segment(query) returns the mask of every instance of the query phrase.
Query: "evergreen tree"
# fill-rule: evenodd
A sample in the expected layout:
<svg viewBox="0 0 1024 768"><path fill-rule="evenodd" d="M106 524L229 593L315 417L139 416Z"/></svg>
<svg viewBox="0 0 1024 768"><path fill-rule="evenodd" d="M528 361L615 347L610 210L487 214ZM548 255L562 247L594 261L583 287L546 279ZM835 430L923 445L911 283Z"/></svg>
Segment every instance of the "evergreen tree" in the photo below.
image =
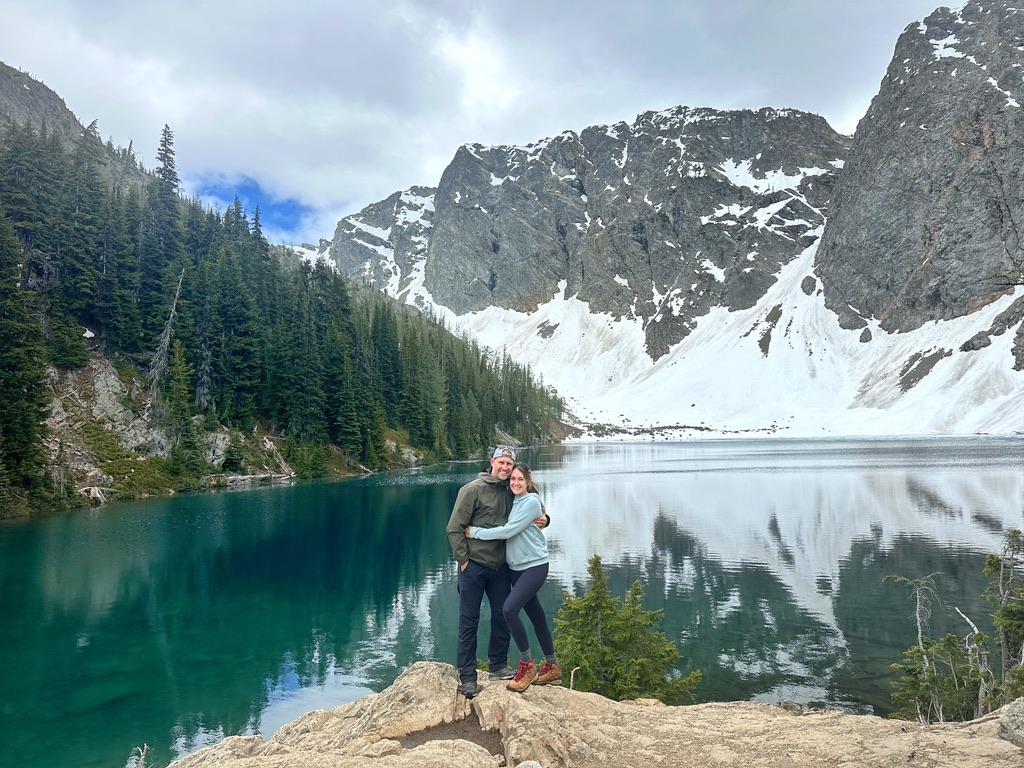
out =
<svg viewBox="0 0 1024 768"><path fill-rule="evenodd" d="M214 398L225 422L246 430L251 429L258 417L257 406L261 376L261 326L258 307L243 279L240 263L232 250L219 249L215 280L216 290L213 308L210 314L210 366L213 383Z"/></svg>
<svg viewBox="0 0 1024 768"><path fill-rule="evenodd" d="M317 287L313 272L308 265L302 265L297 273L298 301L293 309L294 315L288 347L289 366L284 378L287 387L286 418L284 425L288 434L304 440L320 443L327 442L327 425L325 408L324 371L321 346L319 336Z"/></svg>
<svg viewBox="0 0 1024 768"><path fill-rule="evenodd" d="M173 148L174 134L165 123L162 130L156 157L158 163L155 174L157 180L154 207L157 234L161 249L169 256L176 255L176 249L180 247L180 226L179 199L180 179L177 172L175 153Z"/></svg>
<svg viewBox="0 0 1024 768"><path fill-rule="evenodd" d="M155 171L155 179L151 186L139 253L139 307L144 332L154 339L157 335L170 298L169 293L180 268L178 263L183 255L179 190L180 181L177 173L171 129L164 125L157 154L158 166Z"/></svg>
<svg viewBox="0 0 1024 768"><path fill-rule="evenodd" d="M138 207L138 198L134 193L123 196L114 194L107 196L104 211L101 216L101 234L96 299L93 311L99 337L111 348L134 352L140 348L141 323L135 297L137 289L136 274L134 269L135 255L134 243L129 226L128 210L133 206Z"/></svg>
<svg viewBox="0 0 1024 768"><path fill-rule="evenodd" d="M46 411L44 367L46 359L38 320L29 309L25 294L18 285L21 250L11 224L6 218L0 216L0 360L4 361L0 369L0 437L0 464L5 469L6 480L16 494L40 488L43 483L44 454L42 448Z"/></svg>
<svg viewBox="0 0 1024 768"><path fill-rule="evenodd" d="M193 198L187 204L183 217L183 249L191 262L196 265L203 263L211 263L214 257L214 243L221 234L222 221L215 210L205 210L199 198Z"/></svg>
<svg viewBox="0 0 1024 768"><path fill-rule="evenodd" d="M195 393L195 403L198 410L203 413L216 412L214 398L213 365L211 326L212 320L211 315L212 307L210 297L206 296L203 309L196 326L197 361Z"/></svg>
<svg viewBox="0 0 1024 768"><path fill-rule="evenodd" d="M360 456L364 465L372 469L382 468L387 465L388 455L385 440L387 426L385 410L376 373L369 365L369 356L360 354L357 350L355 356L356 364L354 390L354 399L359 418L360 444Z"/></svg>
<svg viewBox="0 0 1024 768"><path fill-rule="evenodd" d="M400 404L409 397L407 392L403 398L403 373L395 312L393 308L387 306L382 298L373 303L371 318L371 338L372 360L380 382L382 400L388 419L392 422L397 421Z"/></svg>
<svg viewBox="0 0 1024 768"><path fill-rule="evenodd" d="M919 644L905 650L902 663L895 663L891 666L902 674L893 685L892 700L898 706L891 715L896 718L911 719L923 723L971 720L983 714L985 710L979 711L979 692L984 671L972 663L969 651L955 634L950 633L938 640L924 635Z"/></svg>
<svg viewBox="0 0 1024 768"><path fill-rule="evenodd" d="M248 271L251 275L251 288L260 306L267 307L267 320L272 323L276 318L274 312L279 305L277 298L277 289L280 282L280 276L275 262L270 252L270 245L263 233L260 210L258 205L253 213L250 247L246 250L249 256Z"/></svg>
<svg viewBox="0 0 1024 768"><path fill-rule="evenodd" d="M983 572L991 579L985 595L994 609L993 622L996 629L1001 656L1002 680L1004 684L1009 683L1011 677L1015 678L1014 695L1024 695L1024 533L1016 528L1005 532L1001 550L998 554L990 554L986 559Z"/></svg>
<svg viewBox="0 0 1024 768"><path fill-rule="evenodd" d="M554 620L556 631L556 649L562 667L575 670L574 687L579 690L592 691L616 700L655 697L667 703L678 703L692 698L694 689L702 678L699 669L682 678L674 669L679 657L678 648L661 632L653 631L663 612L645 610L642 605L644 587L636 581L622 601L610 594L599 556L593 555L588 563L590 582L587 591L579 598L568 593Z"/></svg>
<svg viewBox="0 0 1024 768"><path fill-rule="evenodd" d="M336 402L330 411L333 419L331 437L352 461L361 456L360 419L357 407L357 393L355 387L355 373L351 355L341 355L335 369L338 375L333 387L328 390L336 395Z"/></svg>
<svg viewBox="0 0 1024 768"><path fill-rule="evenodd" d="M47 355L50 362L58 368L69 369L79 368L85 365L88 360L88 352L84 343L85 328L76 321L65 309L63 304L48 296L40 296L37 305L43 316Z"/></svg>
<svg viewBox="0 0 1024 768"><path fill-rule="evenodd" d="M101 218L105 212L106 191L99 175L99 153L102 147L94 120L77 142L62 179L59 216L61 234L54 257L60 272L60 298L63 310L81 322L90 325L95 325L97 296L102 250Z"/></svg>
<svg viewBox="0 0 1024 768"><path fill-rule="evenodd" d="M27 121L21 125L9 125L0 142L0 198L19 240L28 254L37 252L44 256L52 253L58 228L53 225L58 212L58 194L60 169L64 161L64 154L59 144L53 144L48 141L44 126L38 135Z"/></svg>
<svg viewBox="0 0 1024 768"><path fill-rule="evenodd" d="M243 472L245 468L244 446L241 439L236 432L232 432L224 452L224 457L221 466L222 471L227 472Z"/></svg>
<svg viewBox="0 0 1024 768"><path fill-rule="evenodd" d="M183 346L179 340L175 339L172 344L172 351L167 372L167 380L164 389L166 406L167 422L172 441L171 460L171 472L176 475L198 475L206 471L206 463L203 457L203 449L191 411L192 395L190 385L191 373L186 361Z"/></svg>

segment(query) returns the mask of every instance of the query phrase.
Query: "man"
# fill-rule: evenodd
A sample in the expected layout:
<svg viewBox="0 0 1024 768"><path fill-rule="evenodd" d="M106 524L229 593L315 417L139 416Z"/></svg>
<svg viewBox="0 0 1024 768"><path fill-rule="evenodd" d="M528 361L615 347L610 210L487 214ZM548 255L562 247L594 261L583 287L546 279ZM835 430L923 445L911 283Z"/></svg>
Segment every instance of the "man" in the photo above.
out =
<svg viewBox="0 0 1024 768"><path fill-rule="evenodd" d="M460 489L446 529L453 555L459 567L458 583L460 608L456 663L460 677L462 695L472 699L477 693L476 670L477 636L483 595L487 595L491 616L488 657L491 678L510 679L515 675L508 667L510 633L503 615L502 607L510 592L510 577L505 558L505 540L467 539L466 526L495 527L506 524L514 497L507 484L515 462L515 450L508 446L497 446L491 455L489 472L483 472ZM546 515L535 522L539 527L544 528L549 520Z"/></svg>

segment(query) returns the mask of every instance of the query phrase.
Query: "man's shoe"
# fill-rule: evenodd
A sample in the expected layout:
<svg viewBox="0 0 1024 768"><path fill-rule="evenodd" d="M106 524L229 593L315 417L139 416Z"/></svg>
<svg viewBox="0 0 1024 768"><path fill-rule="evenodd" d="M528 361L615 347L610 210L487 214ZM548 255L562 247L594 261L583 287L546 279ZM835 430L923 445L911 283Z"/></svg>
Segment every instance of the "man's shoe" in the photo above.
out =
<svg viewBox="0 0 1024 768"><path fill-rule="evenodd" d="M477 684L475 680L464 680L461 684L460 693L467 699L473 699L477 693Z"/></svg>
<svg viewBox="0 0 1024 768"><path fill-rule="evenodd" d="M526 661L520 660L518 670L513 678L506 685L507 689L520 693L526 690L537 678L537 668L534 661Z"/></svg>
<svg viewBox="0 0 1024 768"><path fill-rule="evenodd" d="M510 680L514 678L515 674L513 671L506 666L500 668L489 673L491 679Z"/></svg>
<svg viewBox="0 0 1024 768"><path fill-rule="evenodd" d="M534 683L539 685L548 684L561 684L561 670L559 665L544 661L540 667L537 677Z"/></svg>

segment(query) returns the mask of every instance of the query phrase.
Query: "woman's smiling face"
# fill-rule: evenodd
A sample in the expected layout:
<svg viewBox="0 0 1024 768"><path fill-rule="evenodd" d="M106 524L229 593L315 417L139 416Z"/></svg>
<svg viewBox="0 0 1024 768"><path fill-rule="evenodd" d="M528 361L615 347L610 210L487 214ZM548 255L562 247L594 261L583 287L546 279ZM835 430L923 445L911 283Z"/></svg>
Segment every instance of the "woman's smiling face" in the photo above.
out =
<svg viewBox="0 0 1024 768"><path fill-rule="evenodd" d="M513 494L517 496L525 494L527 491L527 483L524 475L522 471L518 469L513 469L509 477L509 486L513 493Z"/></svg>

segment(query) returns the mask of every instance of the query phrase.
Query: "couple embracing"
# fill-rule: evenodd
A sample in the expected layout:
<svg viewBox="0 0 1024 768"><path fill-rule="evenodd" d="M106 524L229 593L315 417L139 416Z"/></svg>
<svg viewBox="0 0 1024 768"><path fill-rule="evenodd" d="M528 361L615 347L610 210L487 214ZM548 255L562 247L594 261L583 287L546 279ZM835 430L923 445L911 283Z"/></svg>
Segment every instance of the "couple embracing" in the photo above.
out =
<svg viewBox="0 0 1024 768"><path fill-rule="evenodd" d="M459 567L458 583L460 608L456 662L461 682L461 694L472 699L477 693L476 668L477 634L483 597L487 595L491 616L488 656L491 677L508 680L507 688L520 693L532 684L560 683L561 675L545 613L537 595L547 576L549 567L546 541L542 529L549 523L527 465L515 462L515 449L508 446L498 446L492 453L489 469L460 489L446 530L454 557ZM540 666L533 660L525 626L519 615L524 609L534 628L545 659ZM514 673L507 667L510 633L520 653L518 670Z"/></svg>

